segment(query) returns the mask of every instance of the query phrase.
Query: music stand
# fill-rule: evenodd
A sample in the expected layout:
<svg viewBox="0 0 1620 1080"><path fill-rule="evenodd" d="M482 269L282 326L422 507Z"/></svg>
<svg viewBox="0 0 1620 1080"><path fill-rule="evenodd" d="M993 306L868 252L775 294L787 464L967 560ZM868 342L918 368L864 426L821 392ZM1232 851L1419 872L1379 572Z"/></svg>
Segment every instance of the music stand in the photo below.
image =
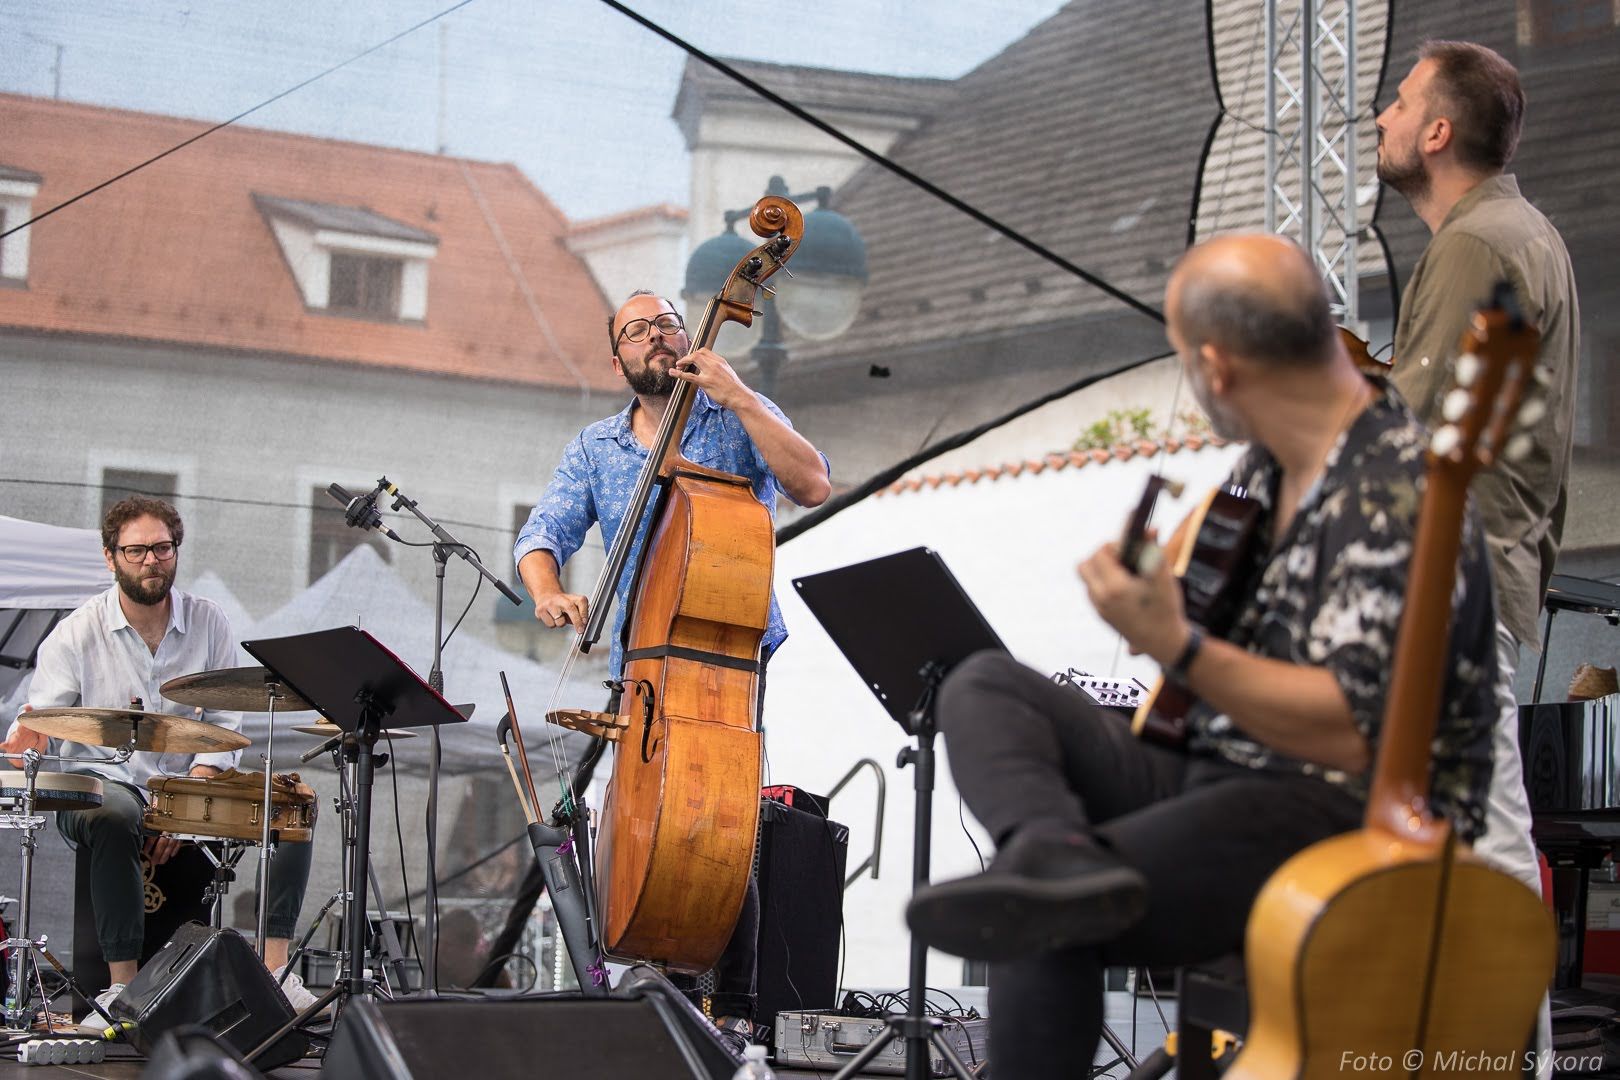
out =
<svg viewBox="0 0 1620 1080"><path fill-rule="evenodd" d="M350 877L353 906L347 915L348 951L347 979L339 980L310 1007L249 1054L250 1063L273 1046L287 1031L322 1011L332 1000L366 993L369 988L364 966L371 809L375 761L373 749L386 720L391 729L465 722L466 717L369 633L354 627L341 627L298 635L242 642L243 648L308 703L352 737L344 751L355 763L355 840Z"/></svg>
<svg viewBox="0 0 1620 1080"><path fill-rule="evenodd" d="M793 581L796 590L848 661L890 714L917 742L899 753L897 766L915 765L914 786L913 890L928 883L935 760L933 745L936 729L933 709L937 689L951 668L977 651L1007 649L935 551L917 548ZM906 1041L906 1080L923 1080L931 1074L929 1046L936 1048L959 1080L970 1080L969 1069L942 1034L943 1021L925 1014L927 948L913 933L910 944L910 975L907 1013L888 1018L886 1034L872 1041L836 1075L835 1080L854 1076L896 1040Z"/></svg>

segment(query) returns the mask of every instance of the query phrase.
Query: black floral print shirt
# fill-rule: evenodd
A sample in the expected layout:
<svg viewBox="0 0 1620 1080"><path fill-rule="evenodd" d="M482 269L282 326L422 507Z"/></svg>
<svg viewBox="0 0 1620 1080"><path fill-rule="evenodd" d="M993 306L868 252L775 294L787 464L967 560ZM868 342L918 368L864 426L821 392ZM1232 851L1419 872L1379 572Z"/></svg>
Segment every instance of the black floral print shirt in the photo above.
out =
<svg viewBox="0 0 1620 1080"><path fill-rule="evenodd" d="M1274 537L1271 520L1282 469L1265 449L1252 445L1227 479L1263 505L1261 535L1274 541L1254 571L1257 581L1225 639L1261 656L1329 669L1336 678L1360 728L1376 752L1402 611L1418 511L1422 500L1428 432L1386 382L1373 380L1383 393L1355 420L1333 449L1315 489L1306 495L1283 537ZM1494 608L1489 567L1475 513L1470 504L1454 593L1453 624L1442 703L1433 749L1432 795L1435 812L1448 816L1459 833L1470 841L1483 832L1486 794L1491 775L1491 726L1496 722ZM1190 750L1251 768L1314 775L1365 798L1372 778L1288 757L1245 735L1229 718L1202 704L1193 714Z"/></svg>

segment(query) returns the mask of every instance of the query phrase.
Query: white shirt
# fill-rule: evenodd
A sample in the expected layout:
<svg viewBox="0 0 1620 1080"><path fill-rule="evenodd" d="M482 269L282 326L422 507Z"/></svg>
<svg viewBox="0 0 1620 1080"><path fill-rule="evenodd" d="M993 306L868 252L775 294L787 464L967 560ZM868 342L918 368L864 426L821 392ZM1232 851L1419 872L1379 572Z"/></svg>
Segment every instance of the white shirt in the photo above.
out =
<svg viewBox="0 0 1620 1080"><path fill-rule="evenodd" d="M177 676L238 665L236 647L226 615L213 601L172 588L169 625L155 655L126 618L119 601L119 587L115 584L68 615L40 645L28 701L36 709L58 707L128 708L132 698L141 698L143 710L196 718L196 709L163 698L158 687ZM135 752L125 764L114 761L115 749L52 739L49 752L73 760L43 763L44 769L91 773L145 789L152 776L185 775L193 765L213 766L223 770L236 766L241 751L194 755L178 753ZM200 719L231 731L241 731L242 717L239 711L205 710Z"/></svg>

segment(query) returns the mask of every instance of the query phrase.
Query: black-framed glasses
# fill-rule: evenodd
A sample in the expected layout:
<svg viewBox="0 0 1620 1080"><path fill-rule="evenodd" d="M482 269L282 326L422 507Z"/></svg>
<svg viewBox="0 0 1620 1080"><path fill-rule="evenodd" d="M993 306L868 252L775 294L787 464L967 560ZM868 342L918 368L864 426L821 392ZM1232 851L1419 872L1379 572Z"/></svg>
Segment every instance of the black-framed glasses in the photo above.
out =
<svg viewBox="0 0 1620 1080"><path fill-rule="evenodd" d="M117 548L122 557L131 564L139 564L144 562L149 551L160 563L174 559L179 545L179 541L165 541L150 545L138 544L121 546Z"/></svg>
<svg viewBox="0 0 1620 1080"><path fill-rule="evenodd" d="M653 319L640 318L629 321L622 327L616 340L622 340L634 343L639 343L647 339L654 328L664 337L672 337L684 330L684 323L678 314L667 312Z"/></svg>

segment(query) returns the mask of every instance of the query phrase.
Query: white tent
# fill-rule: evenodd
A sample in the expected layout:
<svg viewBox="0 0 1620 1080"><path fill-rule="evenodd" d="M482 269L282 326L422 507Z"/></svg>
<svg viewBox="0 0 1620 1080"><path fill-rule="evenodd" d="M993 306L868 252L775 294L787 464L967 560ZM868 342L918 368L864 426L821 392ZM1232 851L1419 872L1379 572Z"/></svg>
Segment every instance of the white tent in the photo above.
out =
<svg viewBox="0 0 1620 1080"><path fill-rule="evenodd" d="M68 528L0 516L0 701L4 702L0 723L8 725L23 692L36 648L62 616L109 586L113 578L104 561L99 534L95 530Z"/></svg>
<svg viewBox="0 0 1620 1080"><path fill-rule="evenodd" d="M252 627L252 638L272 638L346 625L360 625L411 666L425 681L432 663L434 612L369 545L359 545L324 577ZM499 673L506 671L538 781L543 761L550 761L545 744L552 731L561 731L544 723L543 714L556 682L556 672L531 660L484 643L462 629L445 648L442 660L446 697L457 704L474 703L477 711L469 722L440 729L446 769L499 764L495 729L505 709ZM401 765L426 767L426 732L419 739L396 743ZM582 675L580 692L564 696L564 703L598 702L605 694ZM446 601L445 630L449 630L466 602L465 584ZM245 733L261 741L267 723L264 713L245 716ZM578 758L585 737L565 732L570 759ZM312 723L313 714L301 713L291 723ZM278 721L278 740L287 727Z"/></svg>

